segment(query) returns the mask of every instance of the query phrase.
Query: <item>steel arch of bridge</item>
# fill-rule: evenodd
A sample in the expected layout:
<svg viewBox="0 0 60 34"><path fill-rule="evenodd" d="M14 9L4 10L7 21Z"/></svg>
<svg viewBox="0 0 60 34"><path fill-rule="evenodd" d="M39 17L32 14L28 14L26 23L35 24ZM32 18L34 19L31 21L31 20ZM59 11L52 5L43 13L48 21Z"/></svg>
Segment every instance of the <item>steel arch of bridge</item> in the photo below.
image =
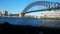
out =
<svg viewBox="0 0 60 34"><path fill-rule="evenodd" d="M27 6L26 6L22 12L23 13L25 13L27 11L32 7L37 5L41 5L46 7L47 8L51 8L60 7L60 3L56 2L52 2L46 1L37 1L32 3L31 3Z"/></svg>

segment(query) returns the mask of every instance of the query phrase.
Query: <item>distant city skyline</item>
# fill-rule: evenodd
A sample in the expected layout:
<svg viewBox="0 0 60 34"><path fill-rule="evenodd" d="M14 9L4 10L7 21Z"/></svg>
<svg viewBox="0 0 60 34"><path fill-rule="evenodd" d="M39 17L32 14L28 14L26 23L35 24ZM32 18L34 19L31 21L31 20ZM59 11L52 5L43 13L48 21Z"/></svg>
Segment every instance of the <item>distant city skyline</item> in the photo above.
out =
<svg viewBox="0 0 60 34"><path fill-rule="evenodd" d="M60 0L0 0L0 10L6 10L10 13L16 14L17 13L21 13L19 12L23 11L24 8L28 5L33 2L40 1L45 1L56 2L60 2ZM39 6L35 6L30 9L31 10L40 9L41 8L40 4ZM32 13L37 15L41 12L36 12L38 13ZM39 8L38 9L38 7L39 7Z"/></svg>

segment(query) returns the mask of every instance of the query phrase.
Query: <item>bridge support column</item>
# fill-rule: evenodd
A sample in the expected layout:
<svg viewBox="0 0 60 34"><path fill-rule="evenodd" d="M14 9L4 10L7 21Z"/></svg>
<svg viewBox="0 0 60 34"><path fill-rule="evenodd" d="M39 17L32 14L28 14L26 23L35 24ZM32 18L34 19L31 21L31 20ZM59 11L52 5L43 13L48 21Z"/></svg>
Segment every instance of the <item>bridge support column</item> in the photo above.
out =
<svg viewBox="0 0 60 34"><path fill-rule="evenodd" d="M19 16L20 17L24 17L25 14L24 13L20 13Z"/></svg>

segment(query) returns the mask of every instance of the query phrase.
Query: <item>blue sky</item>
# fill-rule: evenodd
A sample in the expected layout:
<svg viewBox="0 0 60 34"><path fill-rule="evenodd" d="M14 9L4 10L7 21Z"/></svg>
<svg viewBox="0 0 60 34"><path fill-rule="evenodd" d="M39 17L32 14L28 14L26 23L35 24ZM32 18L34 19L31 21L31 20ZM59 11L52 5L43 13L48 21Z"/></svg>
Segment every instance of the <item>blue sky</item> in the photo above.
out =
<svg viewBox="0 0 60 34"><path fill-rule="evenodd" d="M23 11L24 8L29 4L33 2L40 1L47 1L56 2L60 2L60 0L0 0L0 10L6 10L10 13L21 13L19 12ZM37 7L42 7L40 6L34 6L36 7L32 7L31 10L40 9Z"/></svg>

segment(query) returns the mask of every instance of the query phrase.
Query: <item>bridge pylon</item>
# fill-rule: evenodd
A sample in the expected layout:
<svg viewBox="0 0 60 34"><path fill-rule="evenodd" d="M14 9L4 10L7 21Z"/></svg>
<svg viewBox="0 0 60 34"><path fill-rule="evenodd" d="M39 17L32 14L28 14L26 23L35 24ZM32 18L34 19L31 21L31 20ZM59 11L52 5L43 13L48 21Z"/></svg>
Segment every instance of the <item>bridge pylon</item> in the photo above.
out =
<svg viewBox="0 0 60 34"><path fill-rule="evenodd" d="M19 17L24 17L25 13L21 13L20 12Z"/></svg>

